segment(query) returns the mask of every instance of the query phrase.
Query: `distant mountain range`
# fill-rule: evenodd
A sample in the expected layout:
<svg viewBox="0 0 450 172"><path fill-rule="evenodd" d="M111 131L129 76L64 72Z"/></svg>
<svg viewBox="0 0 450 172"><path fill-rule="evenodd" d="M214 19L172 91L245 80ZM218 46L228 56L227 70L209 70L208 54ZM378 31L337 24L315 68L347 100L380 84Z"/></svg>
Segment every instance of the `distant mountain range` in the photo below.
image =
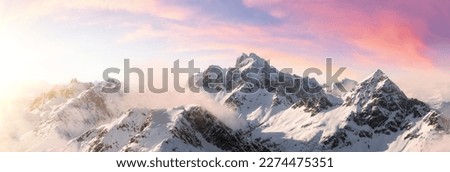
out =
<svg viewBox="0 0 450 172"><path fill-rule="evenodd" d="M269 65L267 61L255 54L244 54L236 60L236 66L229 68L212 66L194 77L196 86L203 88L200 94L207 94L212 99L234 111L246 121L244 126L238 129L229 126L203 107L196 105L182 105L167 109L149 109L145 107L134 107L133 102L125 98L123 93L102 93L101 89L106 83L82 83L75 80L64 86L58 86L44 93L31 104L30 110L33 115L39 116L40 123L29 135L37 136L36 144L48 144L45 139L51 135L56 135L67 143L66 151L425 151L426 146L449 133L450 120L445 114L449 113L450 103L444 103L438 108L433 108L421 101L413 98L408 98L396 84L390 80L386 74L378 70L360 82L345 79L340 83L350 92L341 92L332 84L332 92L327 92L314 78L304 77L282 72ZM254 73L253 79L249 82L231 73L237 72L244 73L255 68L262 69ZM223 74L211 79L210 74L219 69ZM211 87L204 86L212 80L221 84ZM277 71L276 77L270 74Z"/></svg>

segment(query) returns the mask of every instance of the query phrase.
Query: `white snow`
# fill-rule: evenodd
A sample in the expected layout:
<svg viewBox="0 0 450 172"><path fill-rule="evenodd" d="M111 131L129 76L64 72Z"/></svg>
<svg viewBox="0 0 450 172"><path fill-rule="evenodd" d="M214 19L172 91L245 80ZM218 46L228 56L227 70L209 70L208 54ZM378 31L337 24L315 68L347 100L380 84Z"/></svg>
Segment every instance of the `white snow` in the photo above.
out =
<svg viewBox="0 0 450 172"><path fill-rule="evenodd" d="M346 79L342 81L345 88L352 91L346 93L338 92L334 86L333 92L329 94L322 92L314 94L286 94L260 89L251 94L243 92L245 85L239 85L228 93L224 90L210 95L211 101L216 101L234 111L238 116L221 116L218 108L209 108L210 112L216 115L219 120L233 130L242 130L249 133L248 140L260 140L274 151L423 151L430 150L428 145L448 136L450 124L450 103L443 103L436 109L443 114L436 115L435 110L430 110L422 117L412 117L416 114L406 114L403 103L408 99L398 87L380 69L357 84L352 80ZM61 150L72 151L223 151L191 126L183 114L187 110L198 105L187 105L158 109L150 109L146 106L145 99L131 98L121 93L109 94L101 93L102 83L80 83L76 81L64 86L58 86L40 97L33 103L32 114L41 118L36 129L23 136L24 141L36 143L29 150L57 151ZM397 114L405 114L403 121L411 125L400 130L394 129L389 131L363 124L357 124L354 118L355 114L376 110L383 115L388 115L383 123L394 122ZM254 67L266 67L267 61L253 53L249 55L244 54L236 60L236 68L241 71ZM392 104L401 106L401 110L387 110L391 107L371 107L382 98ZM318 113L314 112L306 105L296 105L300 102L311 100L326 101L325 106L316 102L311 106L319 108ZM50 139L63 145L52 149L44 146ZM185 132L187 138L176 137L174 131ZM417 113L424 113L426 108L417 104ZM437 124L424 120L436 117ZM270 80L279 79L270 75ZM294 76L286 75L291 81ZM228 70L215 66L224 71ZM238 124L233 126L233 121ZM268 78L257 78L261 80Z"/></svg>

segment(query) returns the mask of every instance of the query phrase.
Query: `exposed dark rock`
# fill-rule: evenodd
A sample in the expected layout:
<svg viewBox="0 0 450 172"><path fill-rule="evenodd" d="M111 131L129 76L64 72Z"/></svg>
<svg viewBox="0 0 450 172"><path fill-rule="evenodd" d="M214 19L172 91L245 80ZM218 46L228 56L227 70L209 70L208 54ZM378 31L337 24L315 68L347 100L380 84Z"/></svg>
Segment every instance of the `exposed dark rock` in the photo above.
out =
<svg viewBox="0 0 450 172"><path fill-rule="evenodd" d="M346 132L343 130L339 130L334 133L334 134L330 136L325 138L322 142L322 143L324 146L324 148L329 150L330 149L340 148L351 145L353 144L348 140L348 136Z"/></svg>
<svg viewBox="0 0 450 172"><path fill-rule="evenodd" d="M186 111L183 115L187 121L191 124L190 126L198 132L210 143L224 150L229 151L237 151L241 152L246 151L271 151L266 147L261 144L255 140L248 141L247 137L244 132L239 130L235 131L228 127L217 119L217 118L208 112L199 107L193 107Z"/></svg>

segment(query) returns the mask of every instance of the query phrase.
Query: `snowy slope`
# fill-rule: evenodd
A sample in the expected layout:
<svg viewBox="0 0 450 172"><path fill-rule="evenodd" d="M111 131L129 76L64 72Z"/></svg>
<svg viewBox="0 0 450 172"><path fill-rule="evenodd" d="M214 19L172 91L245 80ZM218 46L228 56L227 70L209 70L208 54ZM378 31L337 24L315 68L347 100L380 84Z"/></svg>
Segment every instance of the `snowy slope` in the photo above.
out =
<svg viewBox="0 0 450 172"><path fill-rule="evenodd" d="M235 109L248 118L254 139L264 140L267 145L278 145L271 150L293 151L401 151L405 148L389 145L414 145L423 144L419 137L406 137L405 133L410 133L417 130L423 130L419 135L432 135L439 132L440 128L445 128L445 119L439 114L424 103L415 99L410 99L379 69L367 78L357 84L350 80L343 80L343 84L351 91L345 94L336 92L329 94L322 92L310 94L301 90L292 94L287 94L281 91L287 86L283 84L275 84L273 88L258 90L253 93L247 93L243 84L239 82L240 78L231 77L227 78L225 74L218 77L216 83L223 80L227 82L234 81L229 87L234 89L227 89L227 85L223 88L216 88L217 92L212 94L215 99ZM266 75L269 68L267 62L252 53L248 56L244 54L237 60L235 68L219 69L228 72L236 70L244 71L251 67L262 68L257 77L260 83L271 83L280 79L276 77L260 77ZM309 78L302 78L288 74L284 74L290 80L297 78L301 80L316 80ZM208 70L199 75L205 80L209 79ZM314 85L306 85L305 90L319 88ZM270 70L279 71L271 67ZM339 101L341 96L344 101ZM270 92L270 89L278 91Z"/></svg>
<svg viewBox="0 0 450 172"><path fill-rule="evenodd" d="M31 115L38 116L39 118L38 126L32 131L23 137L23 141L34 142L35 148L30 146L30 150L37 149L42 145L49 144L45 142L48 139L64 142L76 137L85 132L85 131L101 124L107 123L116 118L125 110L131 106L126 102L121 93L107 94L101 92L101 90L106 83L103 82L95 84L91 83L82 83L74 80L67 85L62 85L56 86L49 91L36 98L31 106ZM34 138L30 141L28 138ZM59 150L61 148L54 148Z"/></svg>
<svg viewBox="0 0 450 172"><path fill-rule="evenodd" d="M415 130L424 130L417 135L425 135L439 130L443 127L442 119L438 113L432 110L424 103L414 99L408 99L400 89L382 72L378 70L369 77L357 85L354 90L346 95L344 103L322 111L314 115L304 110L304 107L299 107L293 106L286 110L275 115L262 125L261 129L257 130L262 138L269 139L277 144L282 145L280 149L284 151L385 151L389 149L391 151L402 151L404 148L394 147L390 149L390 144L397 142L402 142L402 144L409 144L412 142L419 142L416 136L413 138L404 136L400 137L403 133L409 133ZM290 138L287 140L281 140L278 138L267 137L267 133L283 133L283 138Z"/></svg>
<svg viewBox="0 0 450 172"><path fill-rule="evenodd" d="M160 109L156 110L140 109L131 109L116 120L111 123L93 129L86 132L79 137L71 141L71 144L76 144L82 151L269 151L269 149L256 141L246 140L247 134L239 130L235 131L225 125L213 115L197 106L193 106L187 107L182 106L171 109Z"/></svg>
<svg viewBox="0 0 450 172"><path fill-rule="evenodd" d="M341 82L349 92L344 93L337 91L335 86L330 94L313 78L303 77L279 71L262 58L253 53L249 55L244 54L237 59L235 67L225 68L213 65L194 77L196 86L201 87L203 93L208 94L212 99L237 112L246 124L238 129L229 126L229 121L225 123L203 107L196 105L180 105L176 107L164 109L150 109L143 103L146 99L131 98L121 93L107 94L101 92L102 87L109 83L81 83L75 80L64 86L58 86L38 97L29 108L32 114L40 118L39 125L23 139L32 138L30 142L36 145L29 150L102 151L426 151L429 144L449 135L450 118L445 115L447 104L442 104L438 110L434 110L419 100L407 97L399 87L379 69L365 79L357 83L347 78ZM48 149L40 149L42 144L48 144L54 136L63 144L63 148Z"/></svg>

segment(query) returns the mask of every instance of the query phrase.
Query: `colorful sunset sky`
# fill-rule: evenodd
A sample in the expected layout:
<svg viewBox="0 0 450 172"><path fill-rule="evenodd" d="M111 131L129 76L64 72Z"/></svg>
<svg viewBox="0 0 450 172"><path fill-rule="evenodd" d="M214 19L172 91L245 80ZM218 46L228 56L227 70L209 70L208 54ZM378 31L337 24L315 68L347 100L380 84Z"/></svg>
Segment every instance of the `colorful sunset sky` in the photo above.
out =
<svg viewBox="0 0 450 172"><path fill-rule="evenodd" d="M76 77L83 81L102 80L102 71L109 67L122 67L124 58L130 58L133 65L143 67L154 67L171 64L175 59L180 59L186 65L188 60L195 59L197 67L204 68L212 63L227 67L233 65L237 57L244 53L255 53L262 57L270 60L272 65L280 68L291 67L299 74L308 67L325 67L325 58L332 57L336 69L340 66L346 66L345 76L359 81L380 68L412 96L425 96L416 94L417 90L438 88L441 93L450 95L450 91L444 92L450 87L450 1L444 0L421 1L417 0L368 1L352 0L337 1L261 0L146 0L130 0L126 1L110 0L44 0L24 1L0 0L0 48L2 84L37 80L42 80L51 83L65 83ZM430 97L435 94L425 91Z"/></svg>

